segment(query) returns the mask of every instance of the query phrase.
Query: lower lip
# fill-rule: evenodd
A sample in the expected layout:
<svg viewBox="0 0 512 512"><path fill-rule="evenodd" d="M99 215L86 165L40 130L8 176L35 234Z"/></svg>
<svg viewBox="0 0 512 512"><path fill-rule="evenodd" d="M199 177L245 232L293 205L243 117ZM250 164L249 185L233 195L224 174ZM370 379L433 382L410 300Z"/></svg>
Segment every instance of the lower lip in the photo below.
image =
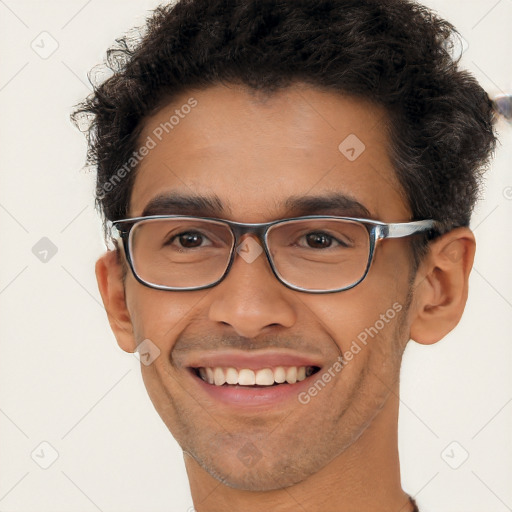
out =
<svg viewBox="0 0 512 512"><path fill-rule="evenodd" d="M235 386L229 385L217 386L204 381L191 370L191 376L200 390L215 400L228 405L251 408L265 406L272 406L279 405L288 400L293 400L299 403L298 398L298 394L309 388L316 375L320 372L313 374L302 381L292 384L283 384L266 387Z"/></svg>

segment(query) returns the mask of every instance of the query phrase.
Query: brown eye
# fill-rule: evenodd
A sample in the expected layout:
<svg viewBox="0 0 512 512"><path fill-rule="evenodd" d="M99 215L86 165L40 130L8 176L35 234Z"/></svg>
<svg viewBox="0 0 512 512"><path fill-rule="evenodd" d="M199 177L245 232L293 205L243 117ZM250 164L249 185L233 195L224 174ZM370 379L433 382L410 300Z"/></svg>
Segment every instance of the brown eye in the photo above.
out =
<svg viewBox="0 0 512 512"><path fill-rule="evenodd" d="M329 248L332 244L333 238L325 233L309 233L306 237L309 247L316 248Z"/></svg>
<svg viewBox="0 0 512 512"><path fill-rule="evenodd" d="M180 244L184 247L198 247L200 246L202 241L203 241L203 236L198 233L185 233L184 235L180 235Z"/></svg>
<svg viewBox="0 0 512 512"><path fill-rule="evenodd" d="M206 246L209 240L206 236L199 232L192 231L188 232L183 232L170 237L163 244L163 246L175 246L179 249L192 249Z"/></svg>
<svg viewBox="0 0 512 512"><path fill-rule="evenodd" d="M201 246L203 240L203 236L199 233L195 232L188 232L190 233L185 233L178 235L180 245L185 248L193 248Z"/></svg>

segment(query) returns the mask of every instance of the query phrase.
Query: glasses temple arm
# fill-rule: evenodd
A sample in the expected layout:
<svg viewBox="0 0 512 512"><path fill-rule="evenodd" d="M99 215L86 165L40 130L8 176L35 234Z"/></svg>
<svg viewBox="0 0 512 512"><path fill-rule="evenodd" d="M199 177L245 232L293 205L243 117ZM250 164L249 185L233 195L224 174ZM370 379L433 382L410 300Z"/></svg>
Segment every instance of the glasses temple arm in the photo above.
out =
<svg viewBox="0 0 512 512"><path fill-rule="evenodd" d="M437 222L433 220L422 220L406 223L393 223L384 225L381 234L381 238L400 238L409 236L418 233L427 231L435 228Z"/></svg>

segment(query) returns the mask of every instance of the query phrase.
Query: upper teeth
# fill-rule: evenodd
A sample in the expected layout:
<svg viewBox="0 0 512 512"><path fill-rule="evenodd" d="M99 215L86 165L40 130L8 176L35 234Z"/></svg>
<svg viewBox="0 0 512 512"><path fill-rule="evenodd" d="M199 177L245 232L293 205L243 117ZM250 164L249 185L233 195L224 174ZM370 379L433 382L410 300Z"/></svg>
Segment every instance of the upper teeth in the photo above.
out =
<svg viewBox="0 0 512 512"><path fill-rule="evenodd" d="M233 367L203 367L199 368L199 374L202 379L211 384L219 386L226 384L236 384L245 386L260 385L273 385L274 382L280 384L285 382L292 384L303 380L313 372L313 367L309 366L293 366L287 367L279 366L274 368L265 368L257 370L247 369L237 369Z"/></svg>

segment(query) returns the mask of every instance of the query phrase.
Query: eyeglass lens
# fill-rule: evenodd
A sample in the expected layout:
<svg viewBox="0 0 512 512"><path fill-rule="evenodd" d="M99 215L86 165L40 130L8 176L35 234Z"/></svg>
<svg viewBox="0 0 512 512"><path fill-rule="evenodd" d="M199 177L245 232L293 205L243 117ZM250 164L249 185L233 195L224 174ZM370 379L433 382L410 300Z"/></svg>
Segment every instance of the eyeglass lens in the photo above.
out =
<svg viewBox="0 0 512 512"><path fill-rule="evenodd" d="M352 285L363 277L368 263L370 244L369 232L364 225L357 222L338 219L308 219L304 220L292 220L270 226L267 236L268 247L277 275L290 285L308 290L334 290ZM130 250L134 269L139 278L150 284L175 288L182 288L206 286L219 280L227 269L235 238L228 225L215 221L185 218L171 219L149 219L136 223L130 232Z"/></svg>

